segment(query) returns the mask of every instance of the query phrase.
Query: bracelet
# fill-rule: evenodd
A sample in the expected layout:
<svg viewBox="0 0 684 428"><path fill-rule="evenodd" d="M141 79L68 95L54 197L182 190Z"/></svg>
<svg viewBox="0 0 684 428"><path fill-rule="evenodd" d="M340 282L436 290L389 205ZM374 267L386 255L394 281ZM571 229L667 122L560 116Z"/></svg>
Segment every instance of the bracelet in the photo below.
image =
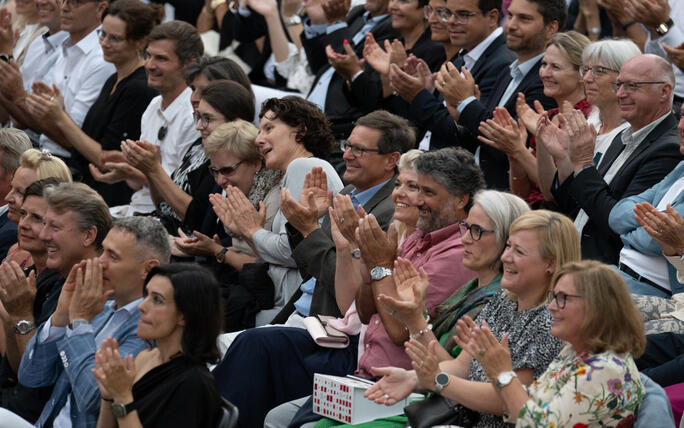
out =
<svg viewBox="0 0 684 428"><path fill-rule="evenodd" d="M429 331L431 331L433 327L431 323L430 325L429 322L426 327L427 328L422 329L415 333L409 334L409 339L416 339L418 338Z"/></svg>
<svg viewBox="0 0 684 428"><path fill-rule="evenodd" d="M626 23L621 25L623 31L626 31L627 29L628 28L634 24L638 23L637 22L638 21L634 20L635 19L631 20Z"/></svg>

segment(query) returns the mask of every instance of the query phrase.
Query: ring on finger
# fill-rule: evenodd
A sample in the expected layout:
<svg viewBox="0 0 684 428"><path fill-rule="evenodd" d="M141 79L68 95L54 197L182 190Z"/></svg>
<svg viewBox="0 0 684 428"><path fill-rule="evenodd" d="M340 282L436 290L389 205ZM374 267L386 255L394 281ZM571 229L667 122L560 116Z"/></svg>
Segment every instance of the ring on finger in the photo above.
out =
<svg viewBox="0 0 684 428"><path fill-rule="evenodd" d="M420 367L421 368L423 368L424 364L424 360L421 360Z"/></svg>
<svg viewBox="0 0 684 428"><path fill-rule="evenodd" d="M384 394L384 396L385 400L389 400L390 398L389 394Z"/></svg>
<svg viewBox="0 0 684 428"><path fill-rule="evenodd" d="M485 354L485 352L481 350L482 351L479 351L478 355L480 356L478 357L483 357Z"/></svg>
<svg viewBox="0 0 684 428"><path fill-rule="evenodd" d="M344 218L342 217L341 218L340 216L339 221L341 225L344 221Z"/></svg>

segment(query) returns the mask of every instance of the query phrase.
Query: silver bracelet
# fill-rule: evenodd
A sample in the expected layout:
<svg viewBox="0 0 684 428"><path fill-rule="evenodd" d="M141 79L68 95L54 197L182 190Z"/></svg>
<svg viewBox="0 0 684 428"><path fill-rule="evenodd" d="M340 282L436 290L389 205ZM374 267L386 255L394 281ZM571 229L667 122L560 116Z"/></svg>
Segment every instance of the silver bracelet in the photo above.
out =
<svg viewBox="0 0 684 428"><path fill-rule="evenodd" d="M430 325L429 322L426 327L427 328L422 329L415 333L409 334L409 338L412 339L416 339L418 338L429 331L431 331L433 327L431 323Z"/></svg>

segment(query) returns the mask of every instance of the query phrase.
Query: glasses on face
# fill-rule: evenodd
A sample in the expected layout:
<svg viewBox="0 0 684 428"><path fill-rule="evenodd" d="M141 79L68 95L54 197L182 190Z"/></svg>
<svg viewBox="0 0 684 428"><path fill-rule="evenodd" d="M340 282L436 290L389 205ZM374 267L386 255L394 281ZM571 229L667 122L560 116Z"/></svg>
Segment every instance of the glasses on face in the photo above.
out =
<svg viewBox="0 0 684 428"><path fill-rule="evenodd" d="M482 228L480 225L474 224L471 225L464 221L460 221L459 225L461 229L461 236L465 235L466 231L469 231L473 240L478 242L481 238L483 233L495 233L495 231Z"/></svg>
<svg viewBox="0 0 684 428"><path fill-rule="evenodd" d="M122 42L125 41L125 37L117 36L107 33L103 30L99 29L96 31L100 41L105 41L103 40L107 39L112 43L117 44Z"/></svg>
<svg viewBox="0 0 684 428"><path fill-rule="evenodd" d="M609 73L619 73L619 71L602 66L597 65L592 67L582 65L579 69L580 75L583 78L587 73L591 73L594 78L599 78L605 76Z"/></svg>
<svg viewBox="0 0 684 428"><path fill-rule="evenodd" d="M241 160L233 165L226 167L216 168L210 165L208 168L213 177L216 178L220 175L218 174L228 177L235 173L237 169L243 161Z"/></svg>
<svg viewBox="0 0 684 428"><path fill-rule="evenodd" d="M355 157L362 157L365 153L369 152L380 153L380 150L376 148L376 149L365 148L360 146L354 145L349 142L345 140L340 143L340 147L343 153L347 151L347 150L351 150L352 155Z"/></svg>
<svg viewBox="0 0 684 428"><path fill-rule="evenodd" d="M208 114L199 113L195 112L194 114L193 112L193 118L196 124L199 120L200 125L202 128L206 128L210 123L216 120L217 119Z"/></svg>
<svg viewBox="0 0 684 428"><path fill-rule="evenodd" d="M439 18L441 22L447 22L452 13L449 9L442 7L434 8L426 4L423 8L425 19L429 19L432 14L436 13Z"/></svg>
<svg viewBox="0 0 684 428"><path fill-rule="evenodd" d="M549 292L549 304L555 299L557 305L560 309L564 309L566 305L568 297L575 298L579 298L583 297L579 295L574 295L568 294L561 292L556 293L555 294L553 290Z"/></svg>
<svg viewBox="0 0 684 428"><path fill-rule="evenodd" d="M444 8L439 8L442 9L439 13L438 11L441 20L446 22L453 16L457 24L467 24L470 18L483 12L479 11L472 11L462 10L452 11L448 9Z"/></svg>
<svg viewBox="0 0 684 428"><path fill-rule="evenodd" d="M633 93L643 86L647 85L662 84L667 83L663 81L644 81L640 82L628 81L621 81L617 80L619 81L611 82L611 86L612 90L616 93L621 88L626 92Z"/></svg>

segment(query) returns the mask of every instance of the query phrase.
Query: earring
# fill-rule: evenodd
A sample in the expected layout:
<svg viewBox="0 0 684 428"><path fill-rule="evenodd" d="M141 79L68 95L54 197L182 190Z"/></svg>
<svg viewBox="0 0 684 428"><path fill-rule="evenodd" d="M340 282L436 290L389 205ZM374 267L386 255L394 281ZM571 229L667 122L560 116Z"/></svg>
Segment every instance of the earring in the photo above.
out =
<svg viewBox="0 0 684 428"><path fill-rule="evenodd" d="M552 274L552 273L548 268L546 271L546 275L549 276L553 275Z"/></svg>

